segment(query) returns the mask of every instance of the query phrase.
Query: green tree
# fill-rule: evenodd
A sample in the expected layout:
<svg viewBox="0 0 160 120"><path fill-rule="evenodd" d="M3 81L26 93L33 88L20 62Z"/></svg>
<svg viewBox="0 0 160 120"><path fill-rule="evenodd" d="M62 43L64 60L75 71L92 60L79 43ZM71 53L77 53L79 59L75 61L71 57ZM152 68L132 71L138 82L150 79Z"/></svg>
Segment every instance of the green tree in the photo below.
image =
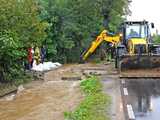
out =
<svg viewBox="0 0 160 120"><path fill-rule="evenodd" d="M34 45L39 45L43 41L45 37L45 33L44 31L46 27L46 23L44 22L40 22L40 20L38 16L40 11L39 12L39 7L37 2L34 0L0 0L0 15L1 13L0 20L0 48L0 71L1 81L8 80L13 80L20 77L23 69L22 62L26 58L27 48L33 44Z"/></svg>
<svg viewBox="0 0 160 120"><path fill-rule="evenodd" d="M155 43L159 44L160 42L160 35L153 35L153 39L154 43Z"/></svg>
<svg viewBox="0 0 160 120"><path fill-rule="evenodd" d="M48 48L48 59L55 61L71 62L75 62L78 61L81 54L83 50L83 48L86 48L94 38L90 37L92 33L100 32L104 29L106 28L113 31L116 31L118 25L122 22L123 18L124 15L128 14L128 7L129 1L127 0L40 0L40 2L42 6L41 19L45 21L48 21L49 25L47 32L48 35L46 40L46 44Z"/></svg>
<svg viewBox="0 0 160 120"><path fill-rule="evenodd" d="M99 1L99 6L98 6L100 9L101 13L103 17L103 24L105 27L106 28L112 31L117 31L117 28L122 22L125 18L125 16L131 13L129 9L129 5L131 2L131 0L96 0Z"/></svg>

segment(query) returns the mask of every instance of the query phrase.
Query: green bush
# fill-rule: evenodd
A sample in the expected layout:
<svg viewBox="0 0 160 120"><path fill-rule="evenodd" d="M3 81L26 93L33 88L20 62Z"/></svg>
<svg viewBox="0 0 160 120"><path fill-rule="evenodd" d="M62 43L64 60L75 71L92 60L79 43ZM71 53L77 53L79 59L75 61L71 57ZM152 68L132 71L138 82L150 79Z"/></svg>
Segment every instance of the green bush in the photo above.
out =
<svg viewBox="0 0 160 120"><path fill-rule="evenodd" d="M153 38L154 43L155 43L159 44L160 42L160 36L158 35L154 35Z"/></svg>
<svg viewBox="0 0 160 120"><path fill-rule="evenodd" d="M107 107L109 107L110 103L110 97L103 93L102 90L102 85L100 81L95 77L91 77L84 80L82 81L80 86L81 86L82 91L84 92L86 96L85 98L76 109L75 111L71 112L66 112L64 113L65 117L65 120L109 120L109 117L107 115Z"/></svg>

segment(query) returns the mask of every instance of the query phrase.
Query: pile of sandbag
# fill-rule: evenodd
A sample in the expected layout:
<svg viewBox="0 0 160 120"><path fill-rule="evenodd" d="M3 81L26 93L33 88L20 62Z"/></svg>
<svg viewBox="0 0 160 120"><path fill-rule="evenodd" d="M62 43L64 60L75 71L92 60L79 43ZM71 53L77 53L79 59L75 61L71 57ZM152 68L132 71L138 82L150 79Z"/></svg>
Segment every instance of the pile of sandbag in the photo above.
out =
<svg viewBox="0 0 160 120"><path fill-rule="evenodd" d="M56 62L55 63L51 62L44 62L43 64L41 63L38 65L37 66L34 62L33 65L32 70L35 71L40 71L41 72L46 71L53 70L62 66L60 63Z"/></svg>

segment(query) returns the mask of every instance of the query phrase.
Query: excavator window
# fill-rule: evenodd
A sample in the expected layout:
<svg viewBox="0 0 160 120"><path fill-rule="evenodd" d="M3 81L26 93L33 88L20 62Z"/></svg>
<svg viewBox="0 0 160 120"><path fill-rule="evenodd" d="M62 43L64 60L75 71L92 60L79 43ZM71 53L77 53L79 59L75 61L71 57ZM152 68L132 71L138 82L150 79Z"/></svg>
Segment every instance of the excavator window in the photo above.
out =
<svg viewBox="0 0 160 120"><path fill-rule="evenodd" d="M130 38L135 37L139 37L138 31L137 33L134 29L130 29L130 32L128 36Z"/></svg>
<svg viewBox="0 0 160 120"><path fill-rule="evenodd" d="M147 26L142 24L132 24L130 25L126 25L126 37L125 35L126 39L127 40L128 40L132 38L146 38L147 36L147 32L148 34L147 30Z"/></svg>

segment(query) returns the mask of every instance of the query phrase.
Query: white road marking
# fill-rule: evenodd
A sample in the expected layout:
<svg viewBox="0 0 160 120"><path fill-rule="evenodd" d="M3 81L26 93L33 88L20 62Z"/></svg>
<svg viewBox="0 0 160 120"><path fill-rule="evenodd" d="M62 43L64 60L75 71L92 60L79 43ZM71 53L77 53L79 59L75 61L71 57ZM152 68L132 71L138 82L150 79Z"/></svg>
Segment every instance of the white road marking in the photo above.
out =
<svg viewBox="0 0 160 120"><path fill-rule="evenodd" d="M134 120L135 120L135 116L133 110L132 105L128 105L127 103L127 108L129 119Z"/></svg>
<svg viewBox="0 0 160 120"><path fill-rule="evenodd" d="M128 95L128 91L127 88L123 88L124 94L126 97Z"/></svg>

